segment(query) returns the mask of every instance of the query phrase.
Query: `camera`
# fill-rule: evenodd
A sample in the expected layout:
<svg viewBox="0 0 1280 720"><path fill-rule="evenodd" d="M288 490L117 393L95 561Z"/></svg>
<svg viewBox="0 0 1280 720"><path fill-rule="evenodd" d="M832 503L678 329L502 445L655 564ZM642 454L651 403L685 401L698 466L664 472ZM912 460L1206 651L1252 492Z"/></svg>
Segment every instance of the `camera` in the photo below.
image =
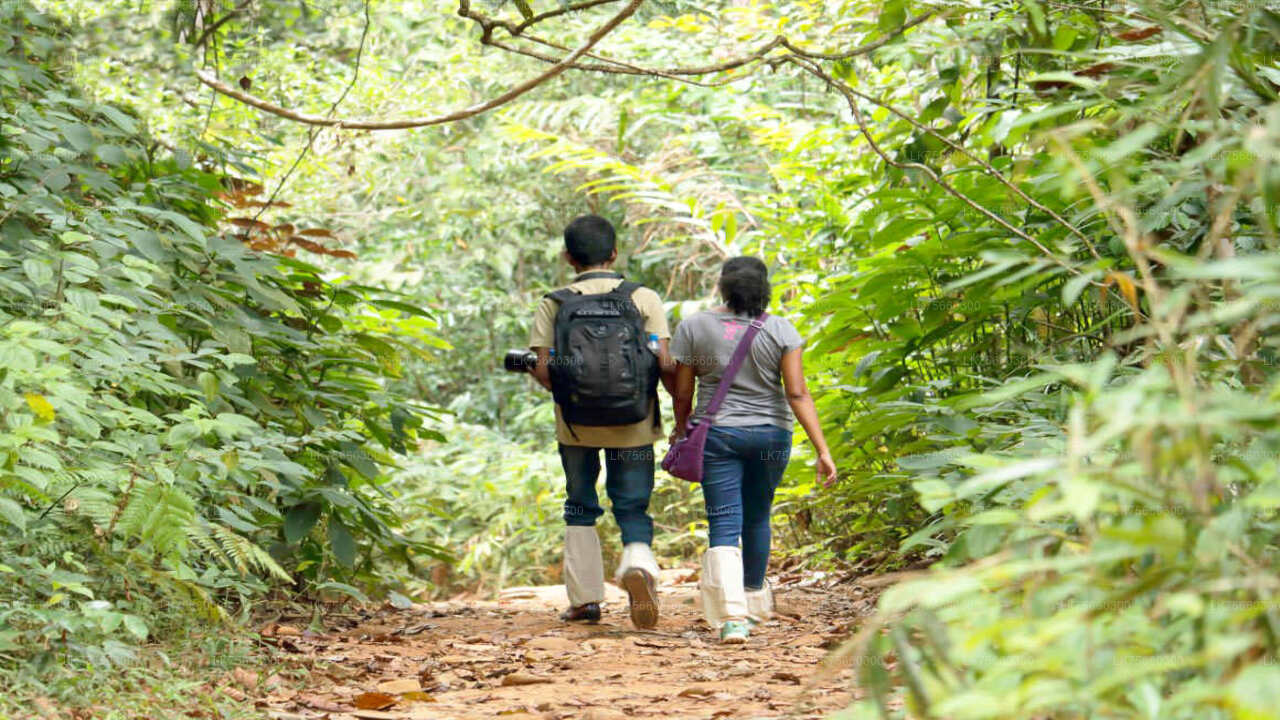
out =
<svg viewBox="0 0 1280 720"><path fill-rule="evenodd" d="M532 351L525 349L511 349L505 355L503 361L503 366L506 371L519 373L530 372L536 366L537 360L537 355Z"/></svg>

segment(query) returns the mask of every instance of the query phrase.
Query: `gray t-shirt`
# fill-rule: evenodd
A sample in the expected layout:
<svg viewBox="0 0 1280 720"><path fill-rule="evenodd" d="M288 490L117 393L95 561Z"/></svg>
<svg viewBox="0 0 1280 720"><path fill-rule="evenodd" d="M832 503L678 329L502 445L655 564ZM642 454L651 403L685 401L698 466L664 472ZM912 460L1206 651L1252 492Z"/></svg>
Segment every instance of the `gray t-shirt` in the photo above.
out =
<svg viewBox="0 0 1280 720"><path fill-rule="evenodd" d="M789 320L771 314L754 340L751 349L734 378L716 418L716 426L772 425L790 430L793 425L793 417L781 383L781 358L784 353L803 347L803 340ZM692 367L698 379L697 401L694 418L700 417L716 391L725 368L750 322L750 318L725 312L703 311L681 321L675 332L671 350L672 356L681 363Z"/></svg>

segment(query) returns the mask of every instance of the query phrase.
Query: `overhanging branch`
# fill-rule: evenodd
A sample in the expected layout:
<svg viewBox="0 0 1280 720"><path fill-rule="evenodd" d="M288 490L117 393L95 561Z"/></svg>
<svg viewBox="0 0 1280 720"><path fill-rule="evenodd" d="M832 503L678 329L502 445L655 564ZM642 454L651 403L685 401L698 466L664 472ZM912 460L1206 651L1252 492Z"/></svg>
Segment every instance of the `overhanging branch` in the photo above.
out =
<svg viewBox="0 0 1280 720"><path fill-rule="evenodd" d="M243 12L249 7L251 0L241 0L232 10L211 24L206 27L192 44L197 47L201 47L212 35L226 23Z"/></svg>
<svg viewBox="0 0 1280 720"><path fill-rule="evenodd" d="M525 20L510 30L513 35L518 35L528 28L542 21L568 13L575 12L605 4L616 2L618 0L587 0L579 3L565 6L538 14Z"/></svg>
<svg viewBox="0 0 1280 720"><path fill-rule="evenodd" d="M454 122L478 115L509 102L569 69L604 37L635 12L644 0L630 0L623 9L595 30L582 45L542 73L485 102L448 113L429 117L394 120L344 119L306 114L277 105L223 83L210 73L199 69L196 74L200 81L220 93L268 113L307 125L370 130L387 130L423 127ZM468 0L460 0L460 13L469 6Z"/></svg>
<svg viewBox="0 0 1280 720"><path fill-rule="evenodd" d="M590 53L583 55L600 63L574 63L572 70L659 77L693 83L688 78L730 71L758 61L772 61L794 56L815 60L843 60L867 54L889 43L910 29L935 17L937 13L930 11L910 20L878 40L841 52L825 52L801 47L785 36L779 35L753 50L735 58L704 66L665 68L648 68ZM476 22L482 27L481 43L548 62L555 62L554 57L508 44L493 37L495 28L501 27L515 37L559 50L569 50L563 46L524 32L533 22L527 22L515 27L501 20L491 18L473 10L468 6L459 9L459 14ZM769 57L769 53L780 47L786 49L790 54ZM572 8L588 7L588 2Z"/></svg>

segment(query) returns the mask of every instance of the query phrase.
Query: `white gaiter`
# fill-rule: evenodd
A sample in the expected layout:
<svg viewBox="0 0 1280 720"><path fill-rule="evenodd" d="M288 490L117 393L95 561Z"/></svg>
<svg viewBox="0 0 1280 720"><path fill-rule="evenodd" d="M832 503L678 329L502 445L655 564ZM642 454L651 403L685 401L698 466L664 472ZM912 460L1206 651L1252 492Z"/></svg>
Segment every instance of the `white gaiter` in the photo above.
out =
<svg viewBox="0 0 1280 720"><path fill-rule="evenodd" d="M574 607L593 602L599 603L604 601L604 574L600 541L595 527L583 526L567 526L565 532L563 575L570 605Z"/></svg>
<svg viewBox="0 0 1280 720"><path fill-rule="evenodd" d="M717 631L726 620L745 620L748 612L743 581L743 568L740 550L736 547L718 546L709 549L703 554L700 587L704 616L709 624Z"/></svg>
<svg viewBox="0 0 1280 720"><path fill-rule="evenodd" d="M656 583L658 579L659 567L650 547L647 543L633 542L625 545L614 577L615 584L620 582L623 574L632 567L647 571Z"/></svg>
<svg viewBox="0 0 1280 720"><path fill-rule="evenodd" d="M747 615L749 619L758 623L762 623L771 619L773 615L774 601L770 585L767 580L760 590L746 590Z"/></svg>

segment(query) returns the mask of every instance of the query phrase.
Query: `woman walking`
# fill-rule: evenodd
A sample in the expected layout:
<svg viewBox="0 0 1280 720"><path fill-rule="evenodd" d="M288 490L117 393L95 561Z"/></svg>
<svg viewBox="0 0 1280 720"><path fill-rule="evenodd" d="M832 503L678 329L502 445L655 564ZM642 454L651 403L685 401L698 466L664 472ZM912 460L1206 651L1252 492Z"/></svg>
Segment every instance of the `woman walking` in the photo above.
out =
<svg viewBox="0 0 1280 720"><path fill-rule="evenodd" d="M678 363L674 408L676 424L671 441L683 436L692 412L695 422L708 422L707 409L739 342L751 343L743 360L730 379L729 389L713 416L704 451L702 488L709 526L709 547L702 560L701 588L704 614L724 643L745 643L751 626L770 617L774 600L765 578L771 543L770 513L774 494L788 463L792 440L793 413L817 451L817 474L827 485L835 479L836 471L804 379L802 362L803 342L793 325L784 318L765 314L771 293L766 265L756 257L731 258L723 265L718 285L724 305L683 319L676 331L671 353ZM698 388L696 413L691 406L696 376Z"/></svg>

